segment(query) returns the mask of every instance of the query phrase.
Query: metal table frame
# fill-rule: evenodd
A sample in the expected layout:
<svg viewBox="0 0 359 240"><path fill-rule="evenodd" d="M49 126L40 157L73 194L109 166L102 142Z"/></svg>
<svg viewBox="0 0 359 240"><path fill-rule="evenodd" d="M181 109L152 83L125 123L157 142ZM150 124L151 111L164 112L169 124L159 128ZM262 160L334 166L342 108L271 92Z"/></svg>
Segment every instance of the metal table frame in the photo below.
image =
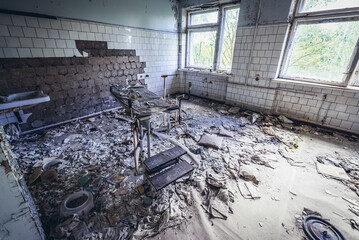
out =
<svg viewBox="0 0 359 240"><path fill-rule="evenodd" d="M141 174L139 168L142 164L146 157L148 158L151 157L151 120L152 116L158 113L164 114L163 121L160 126L167 124L168 130L171 126L172 122L174 127L184 124L180 122L180 118L177 119L177 111L178 111L180 115L180 105L176 104L174 109L169 108L165 108L161 110L141 115L136 110L133 105L133 101L136 100L129 97L122 97L116 96L112 89L111 92L113 95L124 108L130 112L130 115L133 120L132 125L131 123L132 128L134 143L134 150L135 168L137 174ZM151 92L153 94L147 99L141 99L141 102L152 101L161 99L162 98ZM165 115L173 112L173 110L176 114L175 121L167 121ZM144 140L147 136L147 155L145 157L144 144ZM139 159L141 161L139 164Z"/></svg>

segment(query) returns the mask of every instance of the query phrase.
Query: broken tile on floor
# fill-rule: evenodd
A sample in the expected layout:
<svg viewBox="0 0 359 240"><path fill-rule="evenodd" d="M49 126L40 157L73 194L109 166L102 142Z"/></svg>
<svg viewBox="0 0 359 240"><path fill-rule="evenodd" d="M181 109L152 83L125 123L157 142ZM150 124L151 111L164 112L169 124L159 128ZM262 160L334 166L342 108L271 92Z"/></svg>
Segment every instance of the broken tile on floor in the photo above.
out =
<svg viewBox="0 0 359 240"><path fill-rule="evenodd" d="M344 170L343 168L336 167L332 165L319 163L317 162L316 164L318 173L331 177L342 180L350 180L350 178Z"/></svg>
<svg viewBox="0 0 359 240"><path fill-rule="evenodd" d="M205 135L204 133L198 143L201 146L210 147L216 149L220 149L222 145L223 139L224 138L214 135L205 133Z"/></svg>

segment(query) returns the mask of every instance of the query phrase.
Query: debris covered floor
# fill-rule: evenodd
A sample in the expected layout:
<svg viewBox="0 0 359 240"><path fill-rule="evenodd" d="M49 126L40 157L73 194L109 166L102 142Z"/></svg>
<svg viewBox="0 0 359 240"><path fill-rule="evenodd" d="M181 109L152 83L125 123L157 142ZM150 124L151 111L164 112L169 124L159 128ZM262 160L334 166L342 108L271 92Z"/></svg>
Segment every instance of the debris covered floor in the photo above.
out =
<svg viewBox="0 0 359 240"><path fill-rule="evenodd" d="M357 137L322 129L291 121L284 117L277 117L248 112L239 112L237 108L197 98L183 103L183 117L188 126L189 134L185 134L184 126L173 129L168 133L156 133L152 138L152 154L158 153L173 147L175 143L186 147L192 153L184 155L182 159L192 163L195 169L192 175L182 178L155 194L144 188L145 193L141 195L137 187L142 185L143 177L134 175L133 147L130 120L124 112L113 111L88 119L76 121L47 130L45 135L38 134L26 136L20 140L12 143L14 153L17 158L37 207L46 235L50 239L233 239L302 239L304 235L301 222L305 215L319 214L340 230L347 239L359 239L359 232L355 227L359 212L359 146ZM59 211L60 205L67 196L81 190L90 191L94 197L94 207L85 216L61 217ZM58 158L53 171L44 175L43 165ZM158 116L156 123L160 123L162 117Z"/></svg>

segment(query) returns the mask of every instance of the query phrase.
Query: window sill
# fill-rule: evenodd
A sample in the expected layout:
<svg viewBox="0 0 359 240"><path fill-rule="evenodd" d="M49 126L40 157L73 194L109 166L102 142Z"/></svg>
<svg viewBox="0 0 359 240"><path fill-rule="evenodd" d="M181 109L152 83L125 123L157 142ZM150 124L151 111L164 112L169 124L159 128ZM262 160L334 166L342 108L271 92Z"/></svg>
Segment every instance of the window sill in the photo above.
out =
<svg viewBox="0 0 359 240"><path fill-rule="evenodd" d="M339 86L326 84L310 82L299 81L287 79L277 78L273 78L272 81L275 82L280 83L284 83L298 85L313 87L317 87L324 88L341 90L346 91L359 91L359 86Z"/></svg>
<svg viewBox="0 0 359 240"><path fill-rule="evenodd" d="M231 73L223 72L211 72L210 70L206 69L189 68L181 68L183 69L178 69L178 71L183 72L189 72L196 73L207 74L211 75L220 76L231 77L232 75Z"/></svg>

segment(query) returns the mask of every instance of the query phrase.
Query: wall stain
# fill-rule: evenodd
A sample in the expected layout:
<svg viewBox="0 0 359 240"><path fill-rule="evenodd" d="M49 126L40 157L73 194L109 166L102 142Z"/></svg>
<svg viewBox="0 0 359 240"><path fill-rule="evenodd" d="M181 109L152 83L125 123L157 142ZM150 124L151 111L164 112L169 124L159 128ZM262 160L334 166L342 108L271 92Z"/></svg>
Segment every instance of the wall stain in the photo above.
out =
<svg viewBox="0 0 359 240"><path fill-rule="evenodd" d="M174 26L175 29L178 28L179 22L178 7L178 0L169 0L170 3L172 3L172 5L171 9L174 13L174 18L176 22Z"/></svg>

